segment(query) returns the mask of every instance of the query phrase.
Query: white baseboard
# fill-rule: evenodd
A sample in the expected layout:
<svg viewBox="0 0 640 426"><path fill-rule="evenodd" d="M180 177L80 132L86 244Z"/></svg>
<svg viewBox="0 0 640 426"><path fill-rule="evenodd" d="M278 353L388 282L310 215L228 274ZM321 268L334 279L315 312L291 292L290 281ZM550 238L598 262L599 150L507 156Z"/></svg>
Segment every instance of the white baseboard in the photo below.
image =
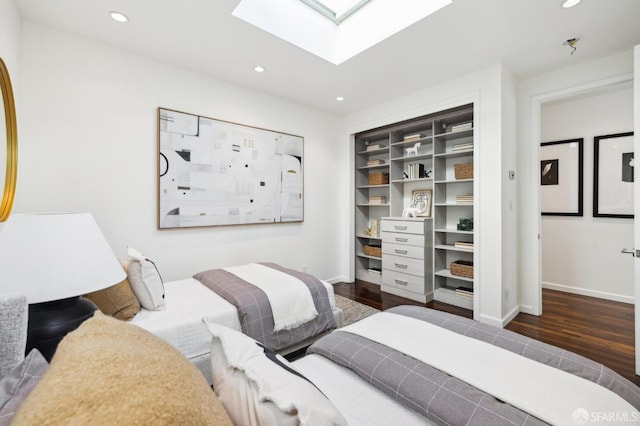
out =
<svg viewBox="0 0 640 426"><path fill-rule="evenodd" d="M324 279L324 281L328 282L328 283L333 285L339 283L346 283L350 281L345 277L336 277L332 278Z"/></svg>
<svg viewBox="0 0 640 426"><path fill-rule="evenodd" d="M517 316L520 312L520 307L516 306L505 316L503 318L502 322L502 326L503 328Z"/></svg>
<svg viewBox="0 0 640 426"><path fill-rule="evenodd" d="M542 288L543 288L565 292L575 294L587 296L609 300L614 301L631 304L635 304L635 300L634 297L599 291L573 287L564 285L545 282L542 282Z"/></svg>

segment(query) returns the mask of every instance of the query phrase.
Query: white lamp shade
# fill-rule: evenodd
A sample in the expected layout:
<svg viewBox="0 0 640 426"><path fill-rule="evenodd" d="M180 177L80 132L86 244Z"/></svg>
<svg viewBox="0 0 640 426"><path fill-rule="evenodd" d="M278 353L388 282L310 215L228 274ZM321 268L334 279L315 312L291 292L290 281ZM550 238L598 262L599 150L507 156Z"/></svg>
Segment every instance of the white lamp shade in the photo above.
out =
<svg viewBox="0 0 640 426"><path fill-rule="evenodd" d="M91 214L86 213L76 214L16 214L0 225L0 294L24 294L30 304L57 300L81 295L109 287L124 280L126 274Z"/></svg>

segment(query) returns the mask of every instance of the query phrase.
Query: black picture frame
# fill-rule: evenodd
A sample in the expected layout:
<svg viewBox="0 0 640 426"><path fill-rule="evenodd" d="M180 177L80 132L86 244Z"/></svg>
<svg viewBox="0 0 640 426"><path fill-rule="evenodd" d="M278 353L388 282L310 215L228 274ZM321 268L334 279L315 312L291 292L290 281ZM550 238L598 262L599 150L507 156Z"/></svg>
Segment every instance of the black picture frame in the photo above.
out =
<svg viewBox="0 0 640 426"><path fill-rule="evenodd" d="M594 137L594 171L593 194L593 217L599 217L633 219L634 204L633 195L634 176L633 169L633 155L634 151L633 144L634 132L625 132Z"/></svg>
<svg viewBox="0 0 640 426"><path fill-rule="evenodd" d="M583 183L584 171L583 167L584 151L584 138L579 138L565 140L546 142L541 143L540 154L541 165L540 174L541 202L541 214L547 216L584 216L584 188Z"/></svg>

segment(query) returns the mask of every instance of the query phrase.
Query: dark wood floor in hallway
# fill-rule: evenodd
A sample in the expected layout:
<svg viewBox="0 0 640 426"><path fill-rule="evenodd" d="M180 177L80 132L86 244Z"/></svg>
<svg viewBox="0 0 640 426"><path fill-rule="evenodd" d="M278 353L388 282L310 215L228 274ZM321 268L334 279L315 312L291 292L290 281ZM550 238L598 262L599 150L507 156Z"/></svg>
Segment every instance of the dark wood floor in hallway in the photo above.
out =
<svg viewBox="0 0 640 426"><path fill-rule="evenodd" d="M640 386L640 376L635 375L634 305L544 289L543 294L543 315L539 317L521 313L508 324L506 328L530 337L574 352L599 362L616 371L636 384ZM442 303L434 302L423 304L380 291L378 286L366 282L358 281L354 283L342 283L334 285L335 293L378 309L384 309L403 304L425 306L467 317L472 317L471 311Z"/></svg>

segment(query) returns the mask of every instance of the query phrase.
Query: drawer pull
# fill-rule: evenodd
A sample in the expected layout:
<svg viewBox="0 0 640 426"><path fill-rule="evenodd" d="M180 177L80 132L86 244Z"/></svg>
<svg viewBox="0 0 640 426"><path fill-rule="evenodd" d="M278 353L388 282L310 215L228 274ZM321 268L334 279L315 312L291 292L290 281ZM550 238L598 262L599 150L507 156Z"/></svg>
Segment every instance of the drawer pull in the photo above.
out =
<svg viewBox="0 0 640 426"><path fill-rule="evenodd" d="M400 226L396 225L393 227L397 230L406 230L409 228L406 226Z"/></svg>
<svg viewBox="0 0 640 426"><path fill-rule="evenodd" d="M408 252L407 250L403 250L395 249L395 253L400 254L405 254L405 256Z"/></svg>
<svg viewBox="0 0 640 426"><path fill-rule="evenodd" d="M407 242L408 240L408 238L402 238L396 237L395 240L397 242Z"/></svg>
<svg viewBox="0 0 640 426"><path fill-rule="evenodd" d="M395 267L402 269L406 269L408 266L409 265L403 264L395 263Z"/></svg>
<svg viewBox="0 0 640 426"><path fill-rule="evenodd" d="M399 285L406 286L408 285L408 282L407 281L403 281L396 279L395 278L395 283Z"/></svg>

